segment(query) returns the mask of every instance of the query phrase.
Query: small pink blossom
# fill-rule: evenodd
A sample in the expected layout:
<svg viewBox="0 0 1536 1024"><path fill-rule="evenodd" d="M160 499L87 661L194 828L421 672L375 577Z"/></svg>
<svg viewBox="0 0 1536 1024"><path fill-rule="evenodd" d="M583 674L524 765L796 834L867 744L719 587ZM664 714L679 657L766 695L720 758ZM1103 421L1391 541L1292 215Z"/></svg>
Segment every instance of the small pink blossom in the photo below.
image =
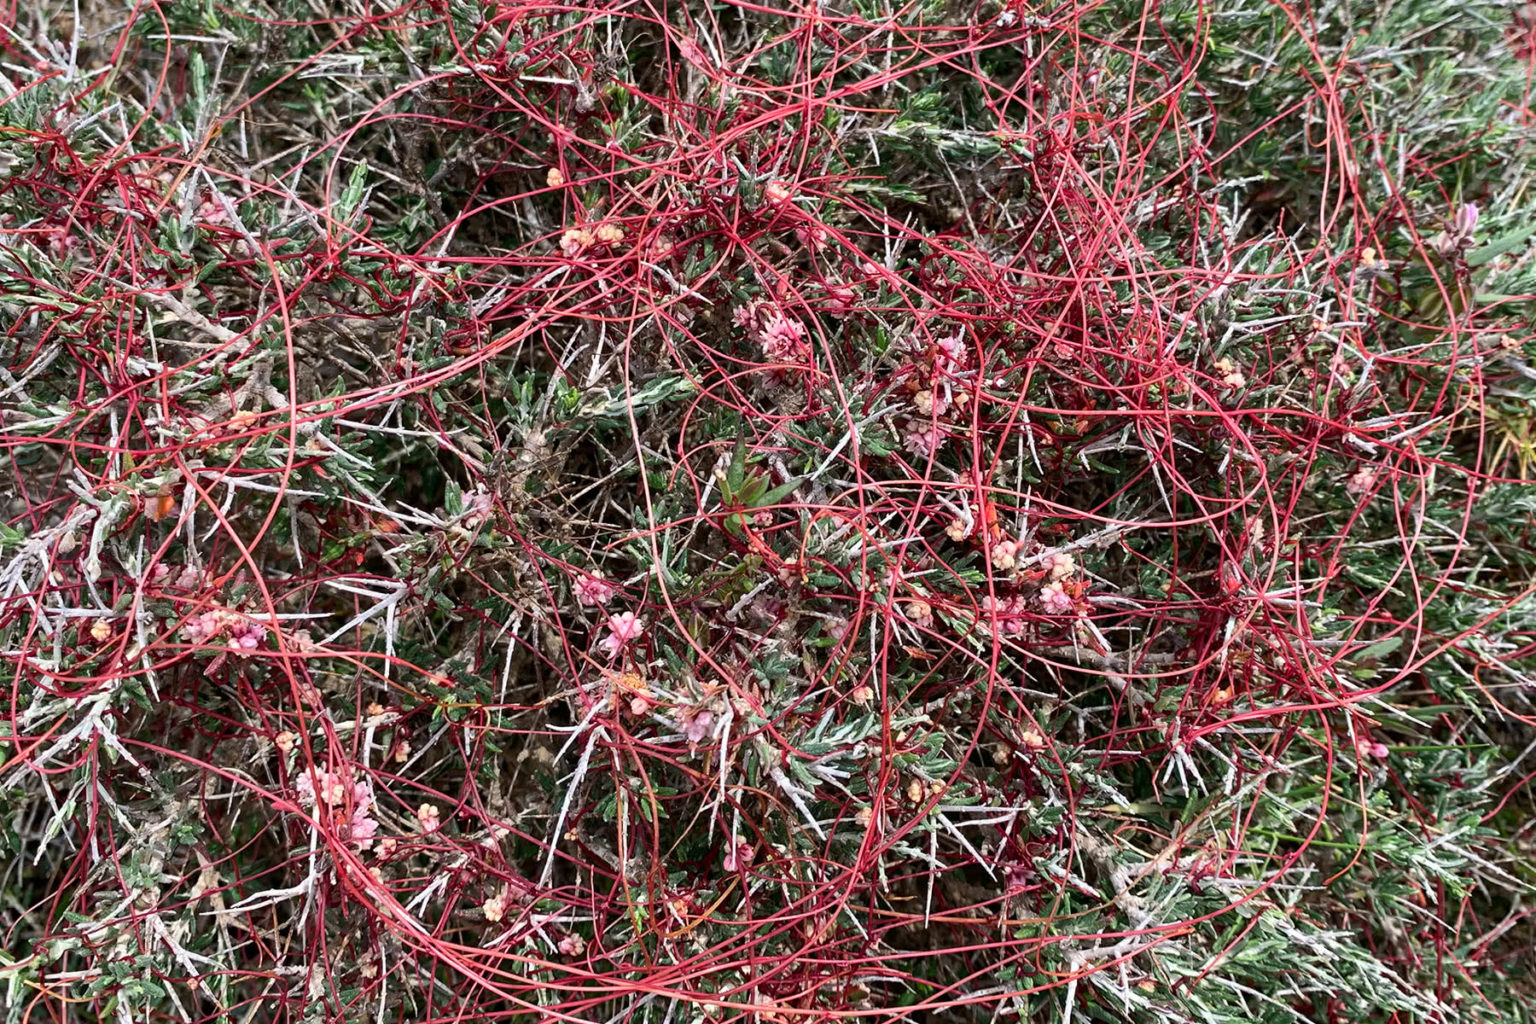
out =
<svg viewBox="0 0 1536 1024"><path fill-rule="evenodd" d="M753 845L743 840L733 843L723 859L722 864L723 868L728 871L733 871L750 866L754 859L755 853Z"/></svg>
<svg viewBox="0 0 1536 1024"><path fill-rule="evenodd" d="M1356 742L1356 753L1359 760L1363 761L1372 760L1385 760L1390 754L1389 748L1381 742L1372 740L1368 737L1363 736Z"/></svg>
<svg viewBox="0 0 1536 1024"><path fill-rule="evenodd" d="M1479 217L1479 208L1473 204L1462 204L1447 221L1445 229L1438 233L1431 241L1431 246L1444 257L1450 258L1471 245Z"/></svg>
<svg viewBox="0 0 1536 1024"><path fill-rule="evenodd" d="M1061 581L1053 581L1042 587L1039 596L1041 607L1047 614L1058 615L1067 614L1073 611L1076 603L1073 597L1067 593Z"/></svg>
<svg viewBox="0 0 1536 1024"><path fill-rule="evenodd" d="M227 645L233 653L244 654L257 648L266 639L268 632L266 627L226 608L215 608L195 615L184 623L181 630L183 638L190 643L198 645L209 643L222 637L227 639Z"/></svg>
<svg viewBox="0 0 1536 1024"><path fill-rule="evenodd" d="M1455 230L1469 238L1475 230L1479 217L1479 209L1474 203L1461 205L1452 220L1452 225Z"/></svg>
<svg viewBox="0 0 1536 1024"><path fill-rule="evenodd" d="M912 399L914 408L923 416L943 416L948 410L950 406L950 400L939 392L929 389L924 389L916 392Z"/></svg>
<svg viewBox="0 0 1536 1024"><path fill-rule="evenodd" d="M441 818L439 809L435 805L428 803L423 803L417 809L415 814L419 826L424 833L435 833L440 827Z"/></svg>
<svg viewBox="0 0 1536 1024"><path fill-rule="evenodd" d="M994 567L1002 571L1012 570L1017 564L1017 559L1021 546L1017 541L1005 539L998 542L991 548L991 560Z"/></svg>
<svg viewBox="0 0 1536 1024"><path fill-rule="evenodd" d="M807 330L802 323L778 312L765 321L760 331L758 340L766 356L777 361L800 361L807 351Z"/></svg>
<svg viewBox="0 0 1536 1024"><path fill-rule="evenodd" d="M813 252L818 252L825 246L828 236L826 229L820 224L808 221L799 225L795 228L795 236L805 248Z"/></svg>
<svg viewBox="0 0 1536 1024"><path fill-rule="evenodd" d="M712 733L715 721L715 714L710 710L699 705L685 710L679 717L678 726L691 745L696 745L708 738Z"/></svg>
<svg viewBox="0 0 1536 1024"><path fill-rule="evenodd" d="M655 262L671 256L677 244L673 236L665 232L660 232L646 242L646 258Z"/></svg>
<svg viewBox="0 0 1536 1024"><path fill-rule="evenodd" d="M367 850L371 847L378 832L378 823L364 808L356 807L353 812L342 837L359 850Z"/></svg>
<svg viewBox="0 0 1536 1024"><path fill-rule="evenodd" d="M1359 469L1348 478L1345 488L1346 493L1352 496L1366 495L1374 489L1379 472L1378 468L1367 466Z"/></svg>
<svg viewBox="0 0 1536 1024"><path fill-rule="evenodd" d="M294 783L301 806L313 809L322 805L329 810L344 811L350 797L351 806L344 820L336 823L337 837L361 850L367 850L372 844L378 830L378 822L371 816L374 800L371 785L365 780L352 781L348 771L336 772L325 771L317 773L305 772ZM288 748L292 749L293 735L285 732L278 737L280 748L284 736L288 737Z"/></svg>
<svg viewBox="0 0 1536 1024"><path fill-rule="evenodd" d="M494 499L490 492L482 486L478 486L473 490L464 494L462 498L463 516L466 525L473 526L480 524L489 519L494 509Z"/></svg>
<svg viewBox="0 0 1536 1024"><path fill-rule="evenodd" d="M562 253L568 257L574 258L594 244L595 239L590 229L573 227L566 230L561 237L560 246Z"/></svg>
<svg viewBox="0 0 1536 1024"><path fill-rule="evenodd" d="M487 921L493 923L499 922L504 918L506 907L506 895L502 893L487 898L482 905L482 910Z"/></svg>
<svg viewBox="0 0 1536 1024"><path fill-rule="evenodd" d="M315 806L315 781L307 771L295 781L295 789L298 795L301 806L310 807Z"/></svg>
<svg viewBox="0 0 1536 1024"><path fill-rule="evenodd" d="M830 301L829 308L830 312L838 316L845 316L854 311L857 300L857 295L854 289L846 285L840 284L832 284L827 287L827 293Z"/></svg>
<svg viewBox="0 0 1536 1024"><path fill-rule="evenodd" d="M223 626L219 615L216 611L206 611L193 616L182 626L182 635L189 643L202 644L222 630Z"/></svg>
<svg viewBox="0 0 1536 1024"><path fill-rule="evenodd" d="M347 798L350 790L355 805L366 808L372 801L371 789L365 781L350 782L347 773L325 771L317 776L307 771L294 783L302 805L311 807L320 802L329 807L342 804Z"/></svg>
<svg viewBox="0 0 1536 1024"><path fill-rule="evenodd" d="M915 625L924 628L931 628L934 622L932 607L929 603L921 599L914 599L906 603L904 610L905 617Z"/></svg>
<svg viewBox="0 0 1536 1024"><path fill-rule="evenodd" d="M809 356L808 332L804 324L788 315L773 302L759 299L733 311L733 322L745 330L749 339L760 346L767 357L779 362L804 362Z"/></svg>
<svg viewBox="0 0 1536 1024"><path fill-rule="evenodd" d="M579 956L586 950L586 941L579 936L572 934L567 934L558 941L557 946L560 953L567 956Z"/></svg>
<svg viewBox="0 0 1536 1024"><path fill-rule="evenodd" d="M595 573L591 575L584 575L578 578L574 587L575 594L580 604L593 607L606 605L615 595L616 588L599 575Z"/></svg>
<svg viewBox="0 0 1536 1024"><path fill-rule="evenodd" d="M1024 624L1022 617L1023 608L1018 598L996 599L988 595L982 599L981 608L983 614L981 623L982 627L990 627L991 621L995 615L998 630L1005 636L1017 635L1023 632Z"/></svg>
<svg viewBox="0 0 1536 1024"><path fill-rule="evenodd" d="M610 635L599 642L610 658L616 657L625 646L642 635L644 628L643 619L630 612L624 612L609 617L608 624Z"/></svg>
<svg viewBox="0 0 1536 1024"><path fill-rule="evenodd" d="M267 636L267 629L262 625L246 621L242 621L231 625L229 633L230 645L236 652L244 652L256 649Z"/></svg>
<svg viewBox="0 0 1536 1024"><path fill-rule="evenodd" d="M905 443L908 449L925 458L933 456L944 442L946 436L944 430L936 424L925 424L913 421L908 424L905 437Z"/></svg>
<svg viewBox="0 0 1536 1024"><path fill-rule="evenodd" d="M80 244L80 239L69 233L63 228L50 229L45 236L45 243L51 255L56 259L63 259L73 252Z"/></svg>
<svg viewBox="0 0 1536 1024"><path fill-rule="evenodd" d="M935 343L939 356L939 366L957 368L965 366L968 360L969 353L964 344L959 334L940 339Z"/></svg>
<svg viewBox="0 0 1536 1024"><path fill-rule="evenodd" d="M207 224L220 227L227 226L231 223L228 212L222 204L215 202L211 199L205 199L199 203L196 215L197 219Z"/></svg>
<svg viewBox="0 0 1536 1024"><path fill-rule="evenodd" d="M1240 369L1228 358L1220 358L1213 365L1213 371L1220 379L1223 386L1234 389L1243 388L1246 384L1246 379Z"/></svg>
<svg viewBox="0 0 1536 1024"><path fill-rule="evenodd" d="M1072 575L1076 567L1075 560L1071 554L1063 552L1055 552L1046 557L1044 564L1049 581L1055 581L1062 580Z"/></svg>

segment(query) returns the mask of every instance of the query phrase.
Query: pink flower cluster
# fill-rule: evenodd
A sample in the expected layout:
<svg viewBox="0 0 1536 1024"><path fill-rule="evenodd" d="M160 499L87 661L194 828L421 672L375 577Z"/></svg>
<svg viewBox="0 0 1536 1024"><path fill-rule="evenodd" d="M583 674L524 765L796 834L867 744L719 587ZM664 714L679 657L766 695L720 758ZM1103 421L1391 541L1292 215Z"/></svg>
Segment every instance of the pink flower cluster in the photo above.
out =
<svg viewBox="0 0 1536 1024"><path fill-rule="evenodd" d="M215 202L212 198L206 198L200 202L196 212L196 219L211 226L220 227L225 227L231 224L229 213L223 204Z"/></svg>
<svg viewBox="0 0 1536 1024"><path fill-rule="evenodd" d="M350 796L351 812L333 817L338 837L360 850L370 849L378 830L378 822L370 815L374 802L371 786L365 781L352 781L349 774L327 771L314 774L306 772L294 783L301 805L311 809L322 806L333 812L345 812Z"/></svg>
<svg viewBox="0 0 1536 1024"><path fill-rule="evenodd" d="M750 866L755 857L755 850L751 843L742 840L733 843L723 858L722 865L726 871L735 871Z"/></svg>
<svg viewBox="0 0 1536 1024"><path fill-rule="evenodd" d="M606 605L614 596L616 588L600 576L595 573L590 575L582 575L576 581L573 589L578 601L581 605L593 607Z"/></svg>
<svg viewBox="0 0 1536 1024"><path fill-rule="evenodd" d="M1375 467L1366 466L1359 469L1348 478L1345 488L1346 493L1352 496L1358 496L1370 493L1375 488L1379 472Z"/></svg>
<svg viewBox="0 0 1536 1024"><path fill-rule="evenodd" d="M927 601L920 599L912 599L907 602L903 610L906 618L918 627L926 629L932 628L934 621L933 608Z"/></svg>
<svg viewBox="0 0 1536 1024"><path fill-rule="evenodd" d="M1472 244L1476 227L1479 219L1479 208L1473 204L1463 204L1457 208L1447 222L1444 229L1431 240L1431 246L1444 257L1449 259L1457 255Z"/></svg>
<svg viewBox="0 0 1536 1024"><path fill-rule="evenodd" d="M827 231L821 224L808 220L796 226L794 230L797 240L806 248L812 252L820 252L825 246L829 236Z"/></svg>
<svg viewBox="0 0 1536 1024"><path fill-rule="evenodd" d="M50 254L56 259L61 260L70 255L80 245L80 239L63 228L46 229L44 236L45 244Z"/></svg>
<svg viewBox="0 0 1536 1024"><path fill-rule="evenodd" d="M732 322L745 329L748 338L760 346L767 357L775 361L801 363L807 361L810 351L807 330L803 323L789 316L774 303L759 299L735 310Z"/></svg>
<svg viewBox="0 0 1536 1024"><path fill-rule="evenodd" d="M466 525L473 527L483 523L489 519L494 511L494 497L482 486L478 486L473 490L465 493L462 498L463 516Z"/></svg>
<svg viewBox="0 0 1536 1024"><path fill-rule="evenodd" d="M632 612L624 612L610 617L608 621L610 635L600 640L600 645L607 653L610 658L616 657L629 643L642 635L644 630L644 621Z"/></svg>
<svg viewBox="0 0 1536 1024"><path fill-rule="evenodd" d="M1070 553L1060 552L1053 552L1045 558L1044 564L1049 580L1054 581L1065 579L1075 573L1076 563L1074 558Z"/></svg>
<svg viewBox="0 0 1536 1024"><path fill-rule="evenodd" d="M915 409L920 415L931 417L941 417L950 409L951 401L944 392L932 389L923 389L913 393L912 402Z"/></svg>
<svg viewBox="0 0 1536 1024"><path fill-rule="evenodd" d="M938 339L933 344L931 370L925 363L918 369L919 377L911 394L913 414L908 418L903 430L903 442L909 450L922 457L931 457L940 449L950 431L940 420L956 403L947 384L943 383L944 371L956 372L965 369L970 354L959 335ZM906 349L914 354L923 353L922 341L913 336L903 344Z"/></svg>
<svg viewBox="0 0 1536 1024"><path fill-rule="evenodd" d="M1000 634L1006 636L1017 636L1024 631L1025 617L1032 609L1031 600L1020 593L1006 598L983 598L980 626L987 628L995 614ZM1033 610L1049 615L1071 615L1080 611L1079 599L1069 587L1061 581L1051 581L1044 584L1034 598L1035 605Z"/></svg>
<svg viewBox="0 0 1536 1024"><path fill-rule="evenodd" d="M186 590L196 589L201 584L203 577L202 571L191 565L185 565L177 569L162 563L155 565L151 575L152 582L159 586L172 586Z"/></svg>
<svg viewBox="0 0 1536 1024"><path fill-rule="evenodd" d="M853 312L857 301L857 294L853 288L843 284L834 282L827 285L827 295L829 300L828 311L837 316L845 316Z"/></svg>
<svg viewBox="0 0 1536 1024"><path fill-rule="evenodd" d="M266 627L226 608L215 608L193 616L182 627L183 638L193 644L205 644L226 636L229 648L236 653L245 653L255 649L268 637Z"/></svg>
<svg viewBox="0 0 1536 1024"><path fill-rule="evenodd" d="M1023 550L1023 544L1019 541L1005 538L996 542L992 547L991 560L995 568L1004 571L1012 570L1016 568L1019 556Z"/></svg>
<svg viewBox="0 0 1536 1024"><path fill-rule="evenodd" d="M904 441L908 449L916 454L925 458L933 456L938 450L945 440L945 432L940 425L912 420L907 425Z"/></svg>
<svg viewBox="0 0 1536 1024"><path fill-rule="evenodd" d="M1039 596L1041 607L1047 614L1056 615L1070 614L1076 608L1076 599L1069 593L1061 581L1052 581L1042 587Z"/></svg>
<svg viewBox="0 0 1536 1024"><path fill-rule="evenodd" d="M1025 598L1019 595L998 599L989 596L982 599L982 615L980 625L984 628L990 628L993 617L997 619L997 629L1003 636L1016 636L1024 632L1024 617L1028 610L1028 604Z"/></svg>
<svg viewBox="0 0 1536 1024"><path fill-rule="evenodd" d="M1390 754L1389 748L1379 741L1373 741L1367 736L1363 736L1356 742L1356 750L1357 758L1362 762L1373 760L1385 760Z"/></svg>
<svg viewBox="0 0 1536 1024"><path fill-rule="evenodd" d="M677 717L678 726L691 745L697 745L712 734L716 719L714 712L703 705L697 705L684 710Z"/></svg>
<svg viewBox="0 0 1536 1024"><path fill-rule="evenodd" d="M571 258L575 258L594 246L616 244L624 238L623 228L617 224L605 221L594 226L578 226L567 229L562 235L559 246L563 254Z"/></svg>
<svg viewBox="0 0 1536 1024"><path fill-rule="evenodd" d="M959 334L940 339L935 343L938 355L937 363L940 368L950 368L954 369L963 368L968 362L970 354Z"/></svg>

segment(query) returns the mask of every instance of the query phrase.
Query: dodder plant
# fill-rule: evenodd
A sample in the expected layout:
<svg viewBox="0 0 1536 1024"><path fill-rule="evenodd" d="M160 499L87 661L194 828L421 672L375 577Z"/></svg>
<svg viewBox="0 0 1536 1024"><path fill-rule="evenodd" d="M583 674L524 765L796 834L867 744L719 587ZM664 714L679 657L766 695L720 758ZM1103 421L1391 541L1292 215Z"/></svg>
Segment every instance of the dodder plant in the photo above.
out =
<svg viewBox="0 0 1536 1024"><path fill-rule="evenodd" d="M5 1020L256 1021L1509 1021L1529 1018L1533 467L1528 12L1494 4L999 3L627 4L173 2L139 5L45 3L10 10L0 104L0 434L7 504L0 539Z"/></svg>

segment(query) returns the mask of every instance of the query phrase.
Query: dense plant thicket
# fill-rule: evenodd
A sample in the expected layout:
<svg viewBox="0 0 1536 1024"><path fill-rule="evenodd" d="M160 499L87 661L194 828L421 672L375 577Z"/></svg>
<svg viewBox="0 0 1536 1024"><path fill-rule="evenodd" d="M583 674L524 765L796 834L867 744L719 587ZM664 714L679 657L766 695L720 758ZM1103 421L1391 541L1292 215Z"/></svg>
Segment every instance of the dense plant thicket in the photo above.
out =
<svg viewBox="0 0 1536 1024"><path fill-rule="evenodd" d="M1531 1020L1536 654L1536 411L1530 5L1432 0L907 1L149 0L8 0L0 46L0 999L4 1022L940 1022L1426 1022Z"/></svg>

